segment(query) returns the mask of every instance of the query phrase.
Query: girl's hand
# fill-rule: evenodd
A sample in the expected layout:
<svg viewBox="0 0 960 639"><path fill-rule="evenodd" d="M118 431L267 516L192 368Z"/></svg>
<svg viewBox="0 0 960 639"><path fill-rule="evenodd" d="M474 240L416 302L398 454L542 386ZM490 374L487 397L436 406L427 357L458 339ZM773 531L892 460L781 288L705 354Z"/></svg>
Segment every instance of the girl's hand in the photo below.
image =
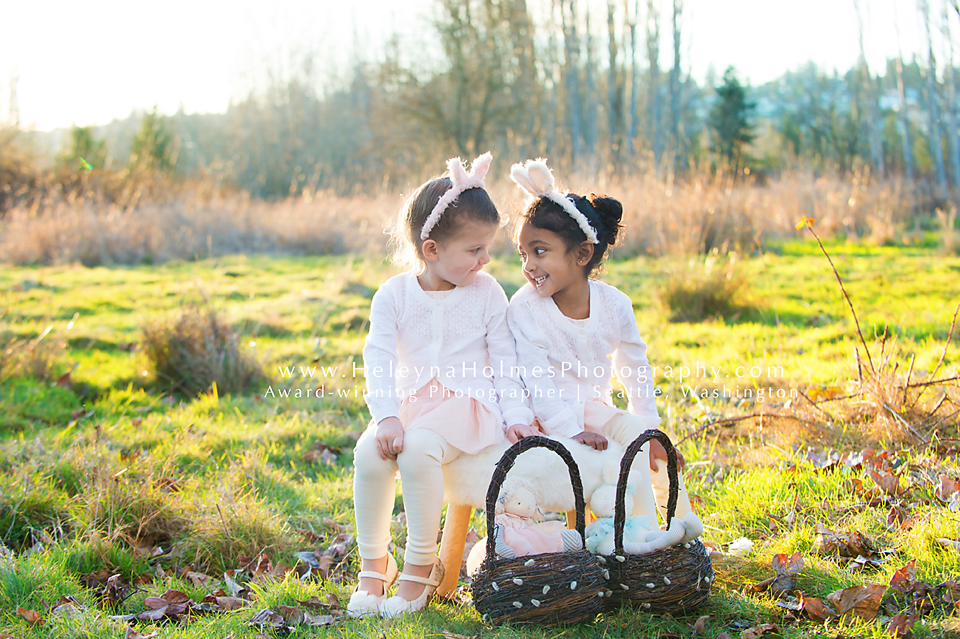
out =
<svg viewBox="0 0 960 639"><path fill-rule="evenodd" d="M377 427L376 440L378 451L382 459L396 460L397 456L402 450L404 432L400 420L396 417L388 417L378 423Z"/></svg>
<svg viewBox="0 0 960 639"><path fill-rule="evenodd" d="M573 440L591 447L599 451L606 450L608 443L606 438L600 434L587 431L583 431L572 438Z"/></svg>
<svg viewBox="0 0 960 639"><path fill-rule="evenodd" d="M538 417L534 419L531 425L517 424L511 426L506 430L506 435L511 444L515 443L521 438L543 434L541 422Z"/></svg>
<svg viewBox="0 0 960 639"><path fill-rule="evenodd" d="M655 460L662 460L665 466L667 462L667 454L665 449L661 443L656 439L652 439L650 442L650 467L652 471L657 471L657 465ZM685 464L685 459L678 449L676 451L678 466L678 471L683 469Z"/></svg>

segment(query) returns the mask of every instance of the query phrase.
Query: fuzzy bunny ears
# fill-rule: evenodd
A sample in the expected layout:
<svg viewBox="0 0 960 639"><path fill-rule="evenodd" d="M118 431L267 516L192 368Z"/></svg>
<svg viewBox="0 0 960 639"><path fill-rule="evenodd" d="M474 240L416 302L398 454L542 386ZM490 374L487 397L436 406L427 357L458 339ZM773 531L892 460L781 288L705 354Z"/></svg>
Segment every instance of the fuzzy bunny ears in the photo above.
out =
<svg viewBox="0 0 960 639"><path fill-rule="evenodd" d="M434 208L423 224L420 236L421 240L426 240L447 207L455 201L461 193L468 189L485 187L483 180L492 161L492 153L486 152L473 160L470 172L466 171L459 157L448 159L447 164L452 187L441 196Z"/></svg>
<svg viewBox="0 0 960 639"><path fill-rule="evenodd" d="M511 177L516 184L533 198L546 198L556 203L576 222L591 243L595 244L599 243L596 232L583 213L579 211L572 200L555 189L553 176L544 159L538 158L534 160L528 160L523 164L514 164L511 169Z"/></svg>

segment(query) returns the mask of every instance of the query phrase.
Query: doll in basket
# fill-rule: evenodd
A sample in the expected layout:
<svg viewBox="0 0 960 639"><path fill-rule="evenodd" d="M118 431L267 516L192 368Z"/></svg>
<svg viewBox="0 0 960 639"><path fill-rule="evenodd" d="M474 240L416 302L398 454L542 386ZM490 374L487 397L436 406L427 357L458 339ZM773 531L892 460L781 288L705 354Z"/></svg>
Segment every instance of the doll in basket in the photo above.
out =
<svg viewBox="0 0 960 639"><path fill-rule="evenodd" d="M542 513L537 504L538 500L532 487L521 479L508 478L503 485L495 508L495 548L498 556L507 559L523 556L564 551L577 551L584 547L578 531L569 529L560 521L541 522Z"/></svg>

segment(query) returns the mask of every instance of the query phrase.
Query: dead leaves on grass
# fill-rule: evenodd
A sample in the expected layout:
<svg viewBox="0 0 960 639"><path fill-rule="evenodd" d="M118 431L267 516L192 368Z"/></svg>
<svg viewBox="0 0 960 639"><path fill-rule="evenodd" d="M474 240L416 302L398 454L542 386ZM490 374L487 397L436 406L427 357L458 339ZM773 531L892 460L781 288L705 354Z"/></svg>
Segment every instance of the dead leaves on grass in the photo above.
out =
<svg viewBox="0 0 960 639"><path fill-rule="evenodd" d="M277 629L293 630L298 626L314 627L332 625L343 617L343 609L335 595L329 594L326 602L322 602L318 598L314 597L309 600L298 602L302 608L280 605L274 609L270 608L263 609L254 614L248 625Z"/></svg>

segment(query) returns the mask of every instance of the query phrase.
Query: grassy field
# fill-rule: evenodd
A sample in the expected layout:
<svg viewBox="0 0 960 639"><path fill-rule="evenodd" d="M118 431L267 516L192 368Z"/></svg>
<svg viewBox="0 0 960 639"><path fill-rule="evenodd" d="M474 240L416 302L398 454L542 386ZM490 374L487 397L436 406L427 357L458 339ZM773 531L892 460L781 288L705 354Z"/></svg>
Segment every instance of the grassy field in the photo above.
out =
<svg viewBox="0 0 960 639"><path fill-rule="evenodd" d="M59 358L45 383L20 374L0 385L0 533L7 551L0 561L0 631L16 637L122 637L129 622L119 617L145 612L168 589L183 591L196 603L222 587L226 596L245 584L255 601L239 610L133 623L143 636L217 638L254 636L262 629L248 623L258 610L334 595L345 601L359 563L352 540L352 443L367 421L360 380L349 372L360 356L372 294L391 269L376 258L233 257L141 267L0 267L0 338L6 341L45 338ZM942 444L910 449L890 440L889 433L854 422L837 422L832 430L811 432L753 421L740 428L716 427L683 442L689 488L708 530L705 539L722 551L741 536L753 541L752 551L716 556L718 583L708 606L686 618L654 616L627 610L605 615L594 624L569 628L488 629L469 604L444 602L413 618L390 622L335 619L331 626L298 628L301 633L340 636L666 636L689 636L699 615L710 615L700 636L749 634L749 628L773 622L782 636L882 636L889 618L906 608L888 592L878 620L816 622L805 612L790 613L774 595L749 590L773 574L773 555L799 552L804 562L793 589L816 599L848 586L889 583L896 571L915 559L916 579L933 585L960 578L960 553L935 540L960 538L960 519L940 478L960 479L956 455ZM630 293L663 396L659 404L665 430L676 439L696 430L709 418L788 408L787 397L847 388L856 378L856 330L832 272L814 242L790 242L736 263L741 308L731 316L692 323L669 323L660 293L672 275L692 277L730 265L639 258L610 262L604 279ZM930 374L941 355L960 290L960 260L925 249L877 248L838 243L828 245L854 303L874 358L880 358L874 335L888 335L883 351L904 370L912 355L915 380ZM172 319L189 303L211 306L242 336L242 350L263 362L267 378L247 393L224 396L214 388L194 398L163 392L141 349L143 326ZM818 523L842 533L861 532L873 544L861 569L827 553L817 539ZM960 629L946 585L935 591L936 607L912 627L917 636L941 636ZM278 564L296 564L295 552L318 550L325 579L302 579ZM523 282L516 259L500 258L487 267L510 294ZM957 375L957 336L937 377ZM907 491L884 489L873 474L896 476ZM928 393L959 401L955 383ZM888 456L846 456L870 444ZM19 609L40 613L44 623L33 625ZM773 397L758 403L757 388L773 389ZM394 539L402 544L403 520L396 518ZM104 582L117 573L122 587Z"/></svg>

